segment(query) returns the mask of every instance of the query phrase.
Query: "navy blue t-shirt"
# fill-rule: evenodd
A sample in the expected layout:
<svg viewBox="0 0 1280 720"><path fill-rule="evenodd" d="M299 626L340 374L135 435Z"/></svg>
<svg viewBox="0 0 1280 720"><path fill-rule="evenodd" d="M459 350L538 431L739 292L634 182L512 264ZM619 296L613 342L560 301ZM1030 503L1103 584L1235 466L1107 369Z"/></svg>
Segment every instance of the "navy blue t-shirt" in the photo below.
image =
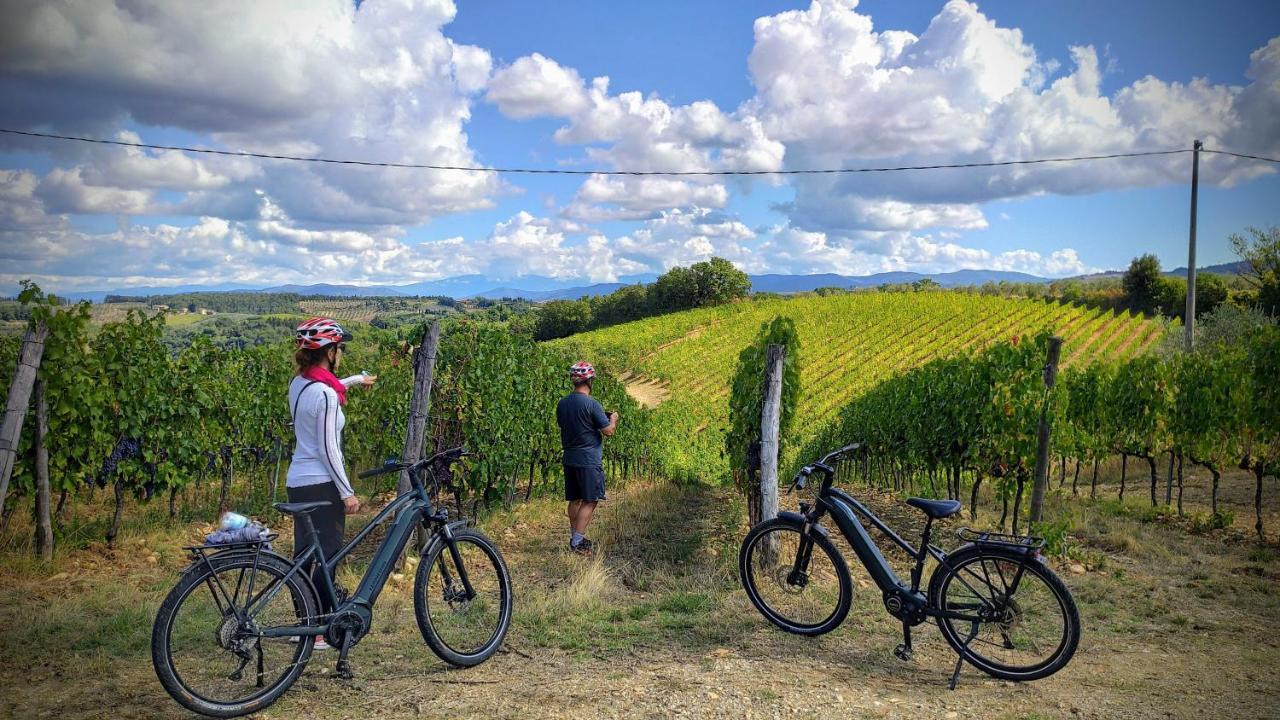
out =
<svg viewBox="0 0 1280 720"><path fill-rule="evenodd" d="M600 431L611 423L600 403L586 394L575 392L560 400L555 411L560 430L564 455L563 464L567 466L590 467L602 466L602 435Z"/></svg>

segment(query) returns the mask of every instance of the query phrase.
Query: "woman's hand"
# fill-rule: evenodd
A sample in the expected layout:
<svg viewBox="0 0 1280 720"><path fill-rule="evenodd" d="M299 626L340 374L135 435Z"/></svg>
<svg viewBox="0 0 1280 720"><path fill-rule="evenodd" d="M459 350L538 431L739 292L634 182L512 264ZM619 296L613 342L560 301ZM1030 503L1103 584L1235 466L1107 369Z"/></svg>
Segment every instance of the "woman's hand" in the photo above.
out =
<svg viewBox="0 0 1280 720"><path fill-rule="evenodd" d="M364 374L361 379L361 385L365 387L369 387L373 386L379 376L371 374Z"/></svg>
<svg viewBox="0 0 1280 720"><path fill-rule="evenodd" d="M345 514L354 514L358 512L360 508L360 503L358 499L354 494L343 499Z"/></svg>

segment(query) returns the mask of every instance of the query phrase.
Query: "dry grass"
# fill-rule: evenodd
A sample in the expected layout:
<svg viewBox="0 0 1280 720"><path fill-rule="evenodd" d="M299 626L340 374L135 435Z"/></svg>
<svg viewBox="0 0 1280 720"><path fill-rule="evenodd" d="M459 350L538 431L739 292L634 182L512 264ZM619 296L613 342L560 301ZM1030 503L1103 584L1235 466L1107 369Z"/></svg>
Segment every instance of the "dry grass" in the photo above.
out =
<svg viewBox="0 0 1280 720"><path fill-rule="evenodd" d="M1049 516L1070 518L1068 557L1056 563L1081 606L1085 633L1077 659L1054 678L1024 685L997 684L968 669L955 693L944 689L954 656L930 626L916 630L917 660L904 665L890 655L901 634L880 606L879 592L857 571L854 609L843 628L819 639L800 638L776 631L759 617L737 585L735 551L745 528L742 502L725 490L635 483L601 508L590 534L603 550L592 559L569 554L562 501L542 499L487 518L482 526L506 554L516 584L516 615L504 652L473 671L449 672L423 645L412 613L413 566L392 579L377 605L374 631L353 655L358 678L354 684L334 683L319 658L267 717L624 717L948 717L1226 717L1274 717L1280 683L1280 592L1280 553L1225 531L1192 536L1175 523L1101 502L1077 502L1052 494ZM7 629L0 679L0 717L97 717L108 707L116 717L171 717L180 715L151 673L148 646L151 617L184 562L176 547L190 537L191 529L155 527L146 536L109 550L99 545L61 555L53 568L9 555L0 562L0 620ZM854 489L908 536L919 528L915 513L894 498ZM344 568L340 580L350 588L358 581L359 566ZM900 553L889 558L905 568Z"/></svg>

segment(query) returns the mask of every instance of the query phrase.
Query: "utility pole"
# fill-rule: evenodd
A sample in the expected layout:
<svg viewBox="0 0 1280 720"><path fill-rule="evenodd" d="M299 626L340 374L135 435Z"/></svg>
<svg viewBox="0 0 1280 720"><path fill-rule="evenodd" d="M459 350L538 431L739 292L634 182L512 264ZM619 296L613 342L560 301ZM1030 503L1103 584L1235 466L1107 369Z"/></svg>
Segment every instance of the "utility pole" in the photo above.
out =
<svg viewBox="0 0 1280 720"><path fill-rule="evenodd" d="M1187 353L1193 350L1195 318L1196 296L1196 242L1198 191L1198 172L1200 152L1203 146L1203 142L1197 139L1193 143L1193 168L1191 186L1189 250L1185 320L1185 346Z"/></svg>

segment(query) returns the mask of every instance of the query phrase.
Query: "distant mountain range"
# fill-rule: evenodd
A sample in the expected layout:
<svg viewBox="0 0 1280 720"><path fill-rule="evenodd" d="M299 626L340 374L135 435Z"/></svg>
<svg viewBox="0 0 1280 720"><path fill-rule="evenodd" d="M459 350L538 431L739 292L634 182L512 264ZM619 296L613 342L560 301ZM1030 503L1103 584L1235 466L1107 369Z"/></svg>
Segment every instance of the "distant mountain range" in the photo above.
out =
<svg viewBox="0 0 1280 720"><path fill-rule="evenodd" d="M620 277L618 282L576 285L571 281L542 276L528 276L499 280L480 275L467 275L395 286L365 286L330 284L285 285L263 288L231 283L215 285L189 285L166 287L140 287L64 294L68 299L101 302L108 295L139 296L205 292L237 291L291 293L307 296L325 295L359 297L388 296L444 296L456 298L520 298L538 302L605 295L627 285L652 283L658 277L654 273ZM822 287L861 288L890 284L911 283L929 278L943 287L978 285L988 282L1043 283L1051 279L1019 272L973 269L945 273L887 272L863 276L831 274L794 275L776 274L749 275L753 291L784 293L811 291ZM1238 274L1246 267L1242 261L1198 268L1201 273ZM1118 270L1081 276L1077 279L1118 276L1124 273ZM1186 276L1186 268L1178 268L1164 274L1171 276Z"/></svg>
<svg viewBox="0 0 1280 720"><path fill-rule="evenodd" d="M1248 264L1244 261L1233 262L1201 267L1196 268L1198 273L1209 273L1225 275L1236 275L1244 273L1248 268ZM1102 272L1079 276L1070 279L1088 279L1110 277L1119 277L1124 274L1125 270L1110 270ZM1173 277L1185 277L1188 269L1184 266L1170 271L1165 271L1162 275Z"/></svg>

